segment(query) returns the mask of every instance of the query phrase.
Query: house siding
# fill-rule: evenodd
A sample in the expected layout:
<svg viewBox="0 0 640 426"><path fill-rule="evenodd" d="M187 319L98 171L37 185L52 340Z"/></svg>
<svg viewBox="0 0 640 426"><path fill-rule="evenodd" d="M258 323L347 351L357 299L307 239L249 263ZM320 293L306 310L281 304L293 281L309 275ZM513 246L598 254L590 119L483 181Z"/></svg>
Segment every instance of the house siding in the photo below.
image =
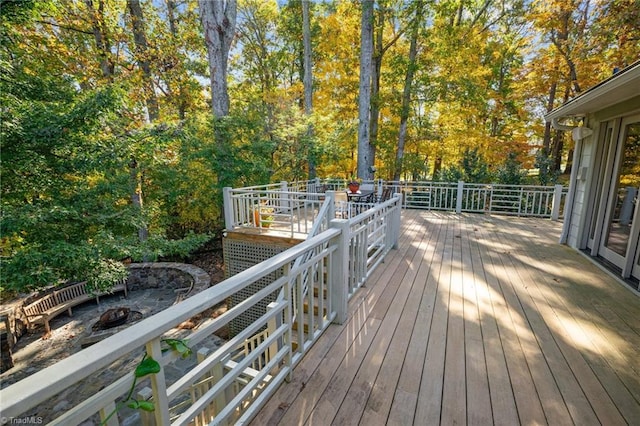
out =
<svg viewBox="0 0 640 426"><path fill-rule="evenodd" d="M578 249L582 243L582 228L584 225L584 218L587 213L585 210L587 197L587 186L590 176L585 179L580 178L583 167L587 167L590 174L592 169L592 153L594 148L593 135L582 140L577 147L579 149L577 159L579 161L574 161L574 167L576 167L576 177L573 182L575 186L575 191L569 231L567 240L567 244L571 247Z"/></svg>

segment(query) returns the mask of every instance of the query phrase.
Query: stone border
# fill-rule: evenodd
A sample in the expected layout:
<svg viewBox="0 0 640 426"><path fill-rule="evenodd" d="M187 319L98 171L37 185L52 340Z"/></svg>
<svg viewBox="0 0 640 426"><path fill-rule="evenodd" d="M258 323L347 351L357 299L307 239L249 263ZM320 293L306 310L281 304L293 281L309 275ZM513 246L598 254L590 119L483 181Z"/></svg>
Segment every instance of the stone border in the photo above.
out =
<svg viewBox="0 0 640 426"><path fill-rule="evenodd" d="M208 273L195 265L175 262L146 262L144 263L132 263L128 265L129 272L129 276L127 280L127 286L129 291L150 288L167 287L185 291L182 297L187 297L193 292L197 293L209 287L211 283L211 279Z"/></svg>

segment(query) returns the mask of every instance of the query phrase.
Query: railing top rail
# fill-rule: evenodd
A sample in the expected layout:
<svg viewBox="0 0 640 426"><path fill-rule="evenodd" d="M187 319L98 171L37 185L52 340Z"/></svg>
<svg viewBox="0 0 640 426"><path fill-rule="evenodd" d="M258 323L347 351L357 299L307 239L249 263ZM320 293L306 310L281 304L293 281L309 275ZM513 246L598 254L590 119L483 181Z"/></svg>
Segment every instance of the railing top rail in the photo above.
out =
<svg viewBox="0 0 640 426"><path fill-rule="evenodd" d="M257 193L264 194L271 194L278 195L287 194L287 196L300 196L319 195L323 195L323 193L313 193L297 191L289 191L284 192L279 189L266 189L244 188L234 188L230 190L232 195L243 194L253 194Z"/></svg>
<svg viewBox="0 0 640 426"><path fill-rule="evenodd" d="M455 186L459 182L437 181L391 181L374 179L376 180L363 180L361 184L379 184L385 186L408 186L415 185L426 186L430 185L449 186ZM464 182L465 186L503 187L522 188L538 188L551 189L557 185L526 185L514 184L486 183ZM271 184L260 185L237 188L231 190L235 192L267 191L272 191L277 192L281 186L280 182ZM340 182L347 182L347 179L333 178L328 178L324 179L319 179L317 183L321 184ZM292 187L299 187L301 184L306 185L315 184L317 181L299 181L288 183ZM306 192L300 192L292 191L291 193L309 194Z"/></svg>
<svg viewBox="0 0 640 426"><path fill-rule="evenodd" d="M271 184L266 184L250 186L238 188L233 188L234 191L239 189L244 190L263 190L273 188L275 191L275 189L280 187L282 185L279 183L269 183Z"/></svg>

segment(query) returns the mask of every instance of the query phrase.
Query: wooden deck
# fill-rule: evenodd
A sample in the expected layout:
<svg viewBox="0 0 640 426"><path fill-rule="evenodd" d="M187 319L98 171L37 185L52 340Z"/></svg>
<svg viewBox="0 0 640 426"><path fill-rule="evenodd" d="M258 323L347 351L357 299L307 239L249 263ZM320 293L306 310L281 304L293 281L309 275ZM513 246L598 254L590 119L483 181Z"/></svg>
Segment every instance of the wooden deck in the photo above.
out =
<svg viewBox="0 0 640 426"><path fill-rule="evenodd" d="M330 327L295 369L291 383L284 384L252 422L256 425L439 425L533 425L608 425L640 424L640 298L576 252L557 243L561 224L553 221L495 216L442 213L404 210L400 244L349 303L349 318L345 324Z"/></svg>

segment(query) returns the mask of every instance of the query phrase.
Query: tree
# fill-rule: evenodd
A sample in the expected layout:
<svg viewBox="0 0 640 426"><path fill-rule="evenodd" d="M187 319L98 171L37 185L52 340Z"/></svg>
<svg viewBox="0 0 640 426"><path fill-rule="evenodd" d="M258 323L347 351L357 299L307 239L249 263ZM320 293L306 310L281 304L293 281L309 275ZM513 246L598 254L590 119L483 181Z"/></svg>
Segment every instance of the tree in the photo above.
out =
<svg viewBox="0 0 640 426"><path fill-rule="evenodd" d="M373 64L373 18L374 0L362 0L361 25L360 71L360 79L358 105L358 146L357 177L361 179L372 179L373 153L370 138L370 111L371 87Z"/></svg>
<svg viewBox="0 0 640 426"><path fill-rule="evenodd" d="M404 156L404 151L407 132L407 124L409 116L412 88L416 64L418 36L420 27L422 24L422 19L424 3L422 0L415 1L415 16L411 28L409 55L403 91L400 114L400 124L393 176L394 181L399 181L402 170L402 164Z"/></svg>
<svg viewBox="0 0 640 426"><path fill-rule="evenodd" d="M93 0L84 0L88 9L91 20L92 28L96 46L99 55L100 67L103 77L109 80L112 80L115 68L115 65L112 59L112 50L111 39L109 36L109 30L105 20L105 4L103 0L98 0L98 9L95 8Z"/></svg>
<svg viewBox="0 0 640 426"><path fill-rule="evenodd" d="M395 25L390 26L393 32L390 40L385 40L385 22L390 20L393 24L392 15L393 8L388 0L379 0L374 22L375 30L373 41L373 61L371 81L370 133L371 166L376 164L376 151L378 143L380 112L381 107L383 103L381 91L382 64L384 55L399 39L404 34L405 28L400 28L396 31Z"/></svg>
<svg viewBox="0 0 640 426"><path fill-rule="evenodd" d="M311 37L310 12L309 8L310 0L302 0L303 25L302 29L304 50L304 74L303 78L304 92L304 111L309 119L313 110L313 88L312 65L312 48ZM316 156L313 149L310 149L309 156L309 171L308 176L310 180L316 178ZM313 135L313 125L308 124L307 139L312 139Z"/></svg>
<svg viewBox="0 0 640 426"><path fill-rule="evenodd" d="M149 48L145 31L145 21L142 9L139 0L127 0L127 6L130 13L134 39L135 51L135 56L143 74L143 78L148 117L150 122L156 121L159 116L159 111L158 102L153 82L153 78L149 59Z"/></svg>
<svg viewBox="0 0 640 426"><path fill-rule="evenodd" d="M215 1L205 0L199 0L201 18L208 55L211 86L211 101L214 118L221 118L228 115L230 106L227 79L227 72L228 56L235 33L237 9L237 0L219 0Z"/></svg>

